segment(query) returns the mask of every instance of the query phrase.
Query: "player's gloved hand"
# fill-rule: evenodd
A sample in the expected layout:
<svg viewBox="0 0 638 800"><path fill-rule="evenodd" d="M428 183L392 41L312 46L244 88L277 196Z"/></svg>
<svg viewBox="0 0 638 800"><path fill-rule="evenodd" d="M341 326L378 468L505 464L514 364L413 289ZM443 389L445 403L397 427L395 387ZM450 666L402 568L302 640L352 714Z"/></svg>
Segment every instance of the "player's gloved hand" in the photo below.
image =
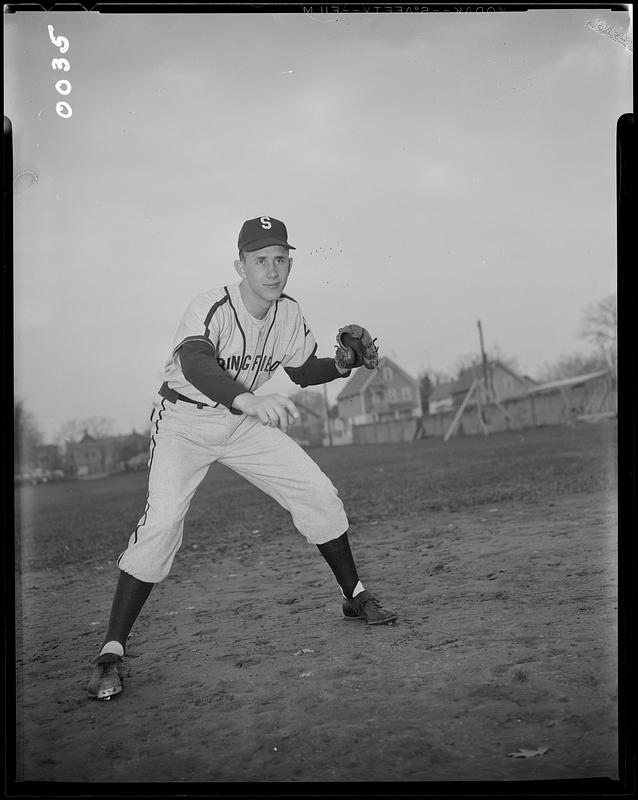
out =
<svg viewBox="0 0 638 800"><path fill-rule="evenodd" d="M340 373L363 365L368 369L377 369L379 361L378 348L370 333L362 326L355 324L349 324L339 329L337 336L337 346L335 356L335 362Z"/></svg>
<svg viewBox="0 0 638 800"><path fill-rule="evenodd" d="M273 394L259 396L247 393L236 396L233 402L233 406L247 415L258 417L263 424L272 427L279 427L283 432L300 416L293 402L288 398L279 394Z"/></svg>

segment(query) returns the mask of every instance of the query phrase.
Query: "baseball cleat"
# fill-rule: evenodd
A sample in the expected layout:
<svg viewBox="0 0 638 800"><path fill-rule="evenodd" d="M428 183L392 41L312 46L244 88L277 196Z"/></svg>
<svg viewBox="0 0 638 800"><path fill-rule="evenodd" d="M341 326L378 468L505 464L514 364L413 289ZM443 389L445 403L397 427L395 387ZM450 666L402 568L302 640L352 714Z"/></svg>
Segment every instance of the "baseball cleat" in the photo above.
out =
<svg viewBox="0 0 638 800"><path fill-rule="evenodd" d="M110 653L106 653L97 657L93 662L95 666L87 687L87 691L90 696L100 700L110 700L112 696L119 694L122 690L122 684L121 669L122 659L120 656Z"/></svg>
<svg viewBox="0 0 638 800"><path fill-rule="evenodd" d="M348 598L344 599L342 608L343 618L350 620L361 619L372 625L385 624L393 622L398 618L398 614L384 609L376 598L374 598L366 589L355 597L350 599Z"/></svg>

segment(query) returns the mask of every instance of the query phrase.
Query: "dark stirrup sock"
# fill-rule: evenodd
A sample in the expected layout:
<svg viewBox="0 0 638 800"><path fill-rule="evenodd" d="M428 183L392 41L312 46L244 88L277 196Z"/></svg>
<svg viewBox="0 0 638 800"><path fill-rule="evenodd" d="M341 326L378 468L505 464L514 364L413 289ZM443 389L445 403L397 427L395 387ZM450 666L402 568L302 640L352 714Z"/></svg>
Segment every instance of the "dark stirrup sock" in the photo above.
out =
<svg viewBox="0 0 638 800"><path fill-rule="evenodd" d="M347 532L346 532L339 537L317 546L320 552L330 567L343 593L346 598L351 598L353 591L359 582L359 578L350 547Z"/></svg>
<svg viewBox="0 0 638 800"><path fill-rule="evenodd" d="M155 584L141 581L121 570L112 604L108 628L103 644L112 641L119 642L125 650L128 637L132 627L152 589Z"/></svg>

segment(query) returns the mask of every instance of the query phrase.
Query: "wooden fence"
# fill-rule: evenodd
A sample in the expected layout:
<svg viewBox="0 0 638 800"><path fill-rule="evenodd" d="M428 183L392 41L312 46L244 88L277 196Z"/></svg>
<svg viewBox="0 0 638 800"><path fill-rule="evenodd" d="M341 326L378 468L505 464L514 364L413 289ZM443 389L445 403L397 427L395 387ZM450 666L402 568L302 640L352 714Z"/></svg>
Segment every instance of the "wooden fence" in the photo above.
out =
<svg viewBox="0 0 638 800"><path fill-rule="evenodd" d="M567 424L615 417L617 412L617 398L616 387L608 375L598 375L583 381L557 385L538 386L527 394L499 402L499 406L488 404L482 406L483 420L488 431L493 432L522 429L531 427ZM408 442L421 437L445 437L458 411L453 410L431 414L419 419L394 420L357 426L353 428L352 444L371 444ZM478 414L477 406L471 403L465 410L459 422L456 435L471 435L484 433Z"/></svg>
<svg viewBox="0 0 638 800"><path fill-rule="evenodd" d="M419 420L415 418L401 420L391 420L377 423L373 423L362 425L358 425L353 428L352 444L373 444L407 442L413 441L415 437Z"/></svg>
<svg viewBox="0 0 638 800"><path fill-rule="evenodd" d="M615 387L607 375L595 379L569 385L539 387L525 395L500 402L500 408L493 404L483 405L483 418L489 432L520 429L530 427L567 424L612 417L617 414L617 396ZM456 409L424 417L423 426L427 436L445 436L455 418ZM476 405L471 405L464 412L459 423L458 434L478 434L483 433Z"/></svg>

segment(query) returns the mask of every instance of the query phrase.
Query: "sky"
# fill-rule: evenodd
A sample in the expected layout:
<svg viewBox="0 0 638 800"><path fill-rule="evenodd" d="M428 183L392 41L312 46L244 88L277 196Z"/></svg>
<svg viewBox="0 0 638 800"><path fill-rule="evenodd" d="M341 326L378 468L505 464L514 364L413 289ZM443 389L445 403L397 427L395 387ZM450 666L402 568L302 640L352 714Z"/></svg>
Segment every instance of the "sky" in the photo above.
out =
<svg viewBox="0 0 638 800"><path fill-rule="evenodd" d="M513 359L530 376L562 355L587 349L578 334L583 308L616 290L615 137L618 116L632 111L632 51L617 40L632 36L629 12L558 8L515 13L281 13L100 15L93 12L23 12L4 15L5 114L12 121L14 150L14 286L15 390L49 442L68 420L107 415L120 433L144 429L181 316L194 295L239 279L233 268L238 231L245 219L266 215L284 220L296 250L286 293L298 300L318 343L318 356L333 356L336 332L346 323L364 324L378 339L379 349L415 377L425 370L452 373L460 358L479 351L477 320L481 320L487 352ZM291 394L298 389L281 370L262 390ZM70 43L64 54L52 43L47 26ZM70 104L72 117L58 116L56 102ZM337 380L327 387L331 401L345 384ZM66 58L70 69L53 69L54 58Z"/></svg>

